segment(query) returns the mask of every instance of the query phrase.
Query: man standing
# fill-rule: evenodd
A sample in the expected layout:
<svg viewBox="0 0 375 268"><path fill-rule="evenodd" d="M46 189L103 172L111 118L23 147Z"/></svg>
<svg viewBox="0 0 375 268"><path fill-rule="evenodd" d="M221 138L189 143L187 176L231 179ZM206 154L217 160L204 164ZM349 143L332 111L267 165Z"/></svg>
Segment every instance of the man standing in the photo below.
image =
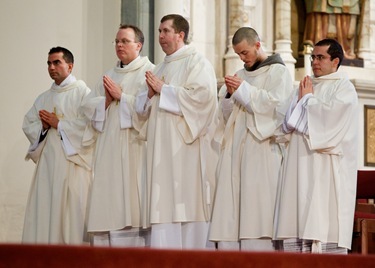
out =
<svg viewBox="0 0 375 268"><path fill-rule="evenodd" d="M33 106L24 117L23 130L30 142L30 147L25 160L31 159L37 164L30 191L25 218L23 236L23 243L39 243L80 244L87 240L86 233L86 208L87 198L91 181L91 169L92 147L82 147L82 138L87 122L80 108L83 99L90 91L84 82L76 79L71 73L73 68L74 60L72 53L65 48L55 47L50 50L47 63L50 76L54 81L50 89L38 96Z"/></svg>
<svg viewBox="0 0 375 268"><path fill-rule="evenodd" d="M277 190L279 168L283 158L283 145L279 143L280 126L286 111L284 103L288 99L293 88L290 74L278 54L267 56L261 46L260 39L256 31L249 27L242 27L235 32L232 41L234 50L244 63L244 69L239 70L234 76L230 75L225 76L225 84L221 89L219 94L220 122L216 135L222 140L221 152L217 172L217 185L211 227L210 240L219 242L218 249L266 251L274 251L274 245L271 239L273 234L273 216Z"/></svg>
<svg viewBox="0 0 375 268"><path fill-rule="evenodd" d="M142 214L146 191L146 152L145 141L138 138L141 123L134 110L135 95L145 82L145 72L153 69L154 65L145 57L140 56L144 41L144 35L138 27L131 25L121 25L118 31L114 43L118 60L117 65L105 74L95 90L90 94L85 102L85 113L92 123L94 134L85 136L85 142L92 143L97 138L93 169L93 183L89 209L88 230L91 233L91 245L103 245L133 247L141 247L147 245L149 232L143 228L149 228L148 216Z"/></svg>
<svg viewBox="0 0 375 268"><path fill-rule="evenodd" d="M154 73L146 71L146 82L148 88L137 96L137 112L143 116L148 116L147 137L147 178L150 188L151 247L168 248L205 248L208 240L208 231L211 212L211 203L215 186L214 175L215 158L211 145L217 106L217 87L215 73L211 64L193 47L187 45L189 25L185 18L179 15L172 14L162 17L159 29L159 42L166 55L163 63L156 66Z"/></svg>
<svg viewBox="0 0 375 268"><path fill-rule="evenodd" d="M332 39L324 39L315 44L311 57L314 76L306 76L301 82L287 113L283 126L284 132L292 134L282 170L275 219L275 238L284 240L284 251L311 252L344 253L351 247L352 232L355 203L357 164L358 132L358 98L354 87L345 74L337 71L343 58L344 53L340 44Z"/></svg>

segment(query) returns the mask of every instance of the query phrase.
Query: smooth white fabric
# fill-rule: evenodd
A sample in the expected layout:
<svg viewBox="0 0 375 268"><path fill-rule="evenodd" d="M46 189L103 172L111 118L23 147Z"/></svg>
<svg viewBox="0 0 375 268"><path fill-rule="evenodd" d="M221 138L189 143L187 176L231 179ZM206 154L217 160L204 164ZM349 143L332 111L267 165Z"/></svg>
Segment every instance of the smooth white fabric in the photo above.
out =
<svg viewBox="0 0 375 268"><path fill-rule="evenodd" d="M150 247L150 229L132 228L127 229L105 232L94 232L90 233L90 244L93 246L100 246L123 247Z"/></svg>
<svg viewBox="0 0 375 268"><path fill-rule="evenodd" d="M189 222L187 223L173 223L157 224L153 224L151 228L151 248L177 249L214 249L214 244L208 241L209 222Z"/></svg>

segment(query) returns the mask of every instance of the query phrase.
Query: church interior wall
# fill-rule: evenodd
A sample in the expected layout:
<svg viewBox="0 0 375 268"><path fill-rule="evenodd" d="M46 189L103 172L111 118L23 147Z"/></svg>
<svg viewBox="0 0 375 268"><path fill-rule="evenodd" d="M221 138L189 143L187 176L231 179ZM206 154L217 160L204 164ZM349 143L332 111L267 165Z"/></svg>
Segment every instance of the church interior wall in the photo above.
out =
<svg viewBox="0 0 375 268"><path fill-rule="evenodd" d="M20 242L22 233L24 213L30 185L35 166L32 162L24 160L29 143L22 130L23 117L30 108L38 95L49 88L52 82L47 70L47 59L49 49L55 46L63 46L71 50L75 57L75 64L73 73L78 79L82 79L92 88L96 83L103 72L114 64L116 58L112 42L120 22L120 0L66 0L62 1L52 0L35 0L31 1L15 0L0 1L0 31L2 35L0 45L2 63L0 69L2 82L0 88L0 107L2 115L0 119L1 132L0 139L0 242Z"/></svg>

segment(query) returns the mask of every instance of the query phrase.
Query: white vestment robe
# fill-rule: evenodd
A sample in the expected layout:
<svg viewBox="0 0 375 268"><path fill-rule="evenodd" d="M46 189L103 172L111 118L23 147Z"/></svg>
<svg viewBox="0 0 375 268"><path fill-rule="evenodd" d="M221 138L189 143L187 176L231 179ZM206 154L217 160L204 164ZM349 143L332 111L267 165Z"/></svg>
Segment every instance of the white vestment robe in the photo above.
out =
<svg viewBox="0 0 375 268"><path fill-rule="evenodd" d="M165 57L164 61L155 68L154 73L166 83L161 90L161 94L154 95L151 99L151 107L147 105L147 89L137 97L137 112L149 116L145 135L147 136L147 178L150 188L150 217L151 224L166 223L209 222L211 214L211 205L215 184L214 171L216 164L216 156L211 145L215 124L217 101L217 87L214 69L210 63L192 47L186 46L173 54Z"/></svg>
<svg viewBox="0 0 375 268"><path fill-rule="evenodd" d="M217 183L210 234L210 241L238 241L244 239L273 238L273 216L275 204L279 168L282 161L284 144L279 143L280 128L287 108L285 104L293 90L292 79L286 67L282 64L277 63L263 66L253 71L240 70L236 74L244 80L240 86L230 98L225 98L227 91L225 84L220 90L219 99L220 123L215 136L222 143L219 161L217 168Z"/></svg>
<svg viewBox="0 0 375 268"><path fill-rule="evenodd" d="M350 249L351 245L355 204L357 169L358 131L358 98L355 88L344 73L334 73L312 79L314 92L305 101L301 99L294 108L295 100L289 111L290 115L285 119L289 129L294 128L284 161L282 169L275 216L275 239L281 239L296 238L319 241L323 243L338 243L338 246ZM307 121L307 129L298 127ZM300 119L292 122L294 118ZM295 97L297 98L298 90Z"/></svg>
<svg viewBox="0 0 375 268"><path fill-rule="evenodd" d="M148 211L141 207L145 205L146 197L146 144L144 140L138 138L140 123L134 109L135 96L140 88L145 85L145 72L152 70L154 66L147 57L138 57L130 63L122 68L118 65L106 73L122 90L121 101L113 101L105 110L105 91L101 80L85 101L84 107L86 116L92 120L92 126L95 131L94 135L89 135L92 130L86 131L85 143L93 142L97 137L93 168L93 183L89 207L88 232L98 232L118 230L128 227L149 227L148 215L141 215Z"/></svg>
<svg viewBox="0 0 375 268"><path fill-rule="evenodd" d="M33 106L24 117L23 130L31 144L26 159L33 159L37 166L33 178L26 210L23 235L23 243L48 243L71 244L80 244L87 240L86 231L86 208L88 195L91 182L91 165L93 150L92 146L82 147L82 138L87 122L80 107L83 99L90 91L83 81L76 81L61 88L53 84L51 89L38 96ZM56 113L59 119L58 130L51 127L48 131L43 141L39 143L40 135L43 129L39 114L42 109Z"/></svg>

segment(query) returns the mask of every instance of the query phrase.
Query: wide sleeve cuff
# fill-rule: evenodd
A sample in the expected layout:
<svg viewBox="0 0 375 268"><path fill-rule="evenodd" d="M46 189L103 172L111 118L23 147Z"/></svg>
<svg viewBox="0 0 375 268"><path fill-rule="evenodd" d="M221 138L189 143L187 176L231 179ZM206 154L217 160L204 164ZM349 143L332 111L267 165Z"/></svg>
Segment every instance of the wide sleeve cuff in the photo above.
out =
<svg viewBox="0 0 375 268"><path fill-rule="evenodd" d="M245 81L243 81L236 91L233 93L232 97L236 99L249 113L253 113L253 111L250 104L251 92L250 84L249 84Z"/></svg>
<svg viewBox="0 0 375 268"><path fill-rule="evenodd" d="M93 128L100 132L102 132L104 128L105 116L106 111L105 110L105 98L103 98L100 102L96 108L93 116L91 122L92 120L92 124Z"/></svg>
<svg viewBox="0 0 375 268"><path fill-rule="evenodd" d="M233 106L234 104L232 100L232 99L228 98L230 99L223 99L221 104L222 106L222 111L224 120L227 121L231 114L233 110Z"/></svg>
<svg viewBox="0 0 375 268"><path fill-rule="evenodd" d="M159 106L160 108L170 112L178 115L182 115L182 112L178 102L176 89L172 86L168 85L164 85L162 88L160 95L160 101Z"/></svg>
<svg viewBox="0 0 375 268"><path fill-rule="evenodd" d="M313 95L310 93L302 97L297 103L293 111L292 112L290 117L287 123L288 128L293 128L300 133L308 135L308 115L306 107L308 103L308 101Z"/></svg>
<svg viewBox="0 0 375 268"><path fill-rule="evenodd" d="M143 115L147 114L149 107L150 109L151 103L151 102L149 98L148 97L148 91L146 90L139 93L136 98L135 107L137 114Z"/></svg>
<svg viewBox="0 0 375 268"><path fill-rule="evenodd" d="M77 152L76 150L71 143L68 138L68 137L65 132L62 128L58 127L58 131L61 137L62 146L64 150L66 155L68 156L72 156L77 154Z"/></svg>

